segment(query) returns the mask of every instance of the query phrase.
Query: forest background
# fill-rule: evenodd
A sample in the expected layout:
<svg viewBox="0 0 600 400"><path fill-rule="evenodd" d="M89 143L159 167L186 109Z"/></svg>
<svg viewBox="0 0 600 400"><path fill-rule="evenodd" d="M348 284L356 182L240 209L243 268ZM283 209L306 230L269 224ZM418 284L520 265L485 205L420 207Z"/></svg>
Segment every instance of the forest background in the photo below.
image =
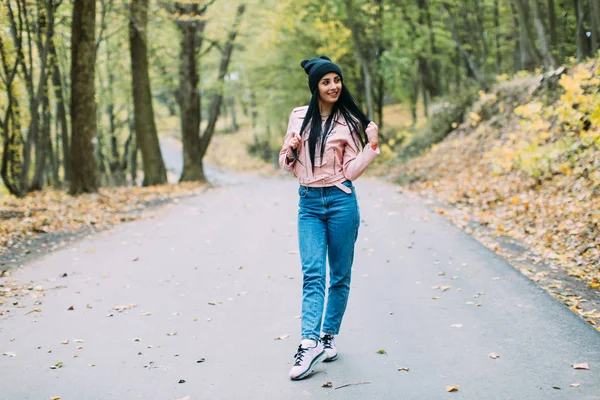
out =
<svg viewBox="0 0 600 400"><path fill-rule="evenodd" d="M105 225L131 219L130 211L142 205L197 191L206 180L204 161L244 169L275 170L275 157L281 145L290 109L310 101L306 75L300 66L300 60L326 54L344 69L344 82L371 119L380 126L382 156L377 171L470 216L460 216L459 226L473 218L499 235L521 239L545 259L560 264L595 290L600 286L598 216L600 114L598 52L600 48L600 2L596 0L337 0L324 2L312 0L184 1L154 0L0 0L0 253L37 234ZM168 173L161 151L161 142L179 140L184 163L176 185L168 185ZM557 215L568 222L556 223Z"/></svg>

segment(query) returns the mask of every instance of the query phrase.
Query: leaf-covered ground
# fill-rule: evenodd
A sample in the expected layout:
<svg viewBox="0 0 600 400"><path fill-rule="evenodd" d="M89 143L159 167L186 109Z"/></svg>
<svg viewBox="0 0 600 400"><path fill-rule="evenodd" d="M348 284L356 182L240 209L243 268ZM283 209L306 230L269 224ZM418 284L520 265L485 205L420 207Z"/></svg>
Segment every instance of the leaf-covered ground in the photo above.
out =
<svg viewBox="0 0 600 400"><path fill-rule="evenodd" d="M0 256L15 246L22 247L22 252L32 251L21 245L40 235L74 232L86 227L101 228L140 218L140 211L149 206L163 203L199 192L205 185L186 183L177 185L164 185L142 188L137 187L103 188L96 194L89 194L76 197L69 196L66 191L50 190L32 193L22 199L9 196L0 199Z"/></svg>
<svg viewBox="0 0 600 400"><path fill-rule="evenodd" d="M529 76L498 84L490 93L483 93L465 122L457 126L448 138L409 163L396 167L393 174L406 183L407 188L449 206L440 211L470 233L474 233L473 225L483 226L498 238L513 238L524 244L537 255L536 262L550 264L550 271L539 270L516 260L515 266L546 288L594 325L600 325L600 311L582 306L586 299L561 290L564 283L552 270L584 282L593 293L600 296L600 138L600 69L597 62L550 72L544 75ZM488 241L487 246L500 252L499 244Z"/></svg>

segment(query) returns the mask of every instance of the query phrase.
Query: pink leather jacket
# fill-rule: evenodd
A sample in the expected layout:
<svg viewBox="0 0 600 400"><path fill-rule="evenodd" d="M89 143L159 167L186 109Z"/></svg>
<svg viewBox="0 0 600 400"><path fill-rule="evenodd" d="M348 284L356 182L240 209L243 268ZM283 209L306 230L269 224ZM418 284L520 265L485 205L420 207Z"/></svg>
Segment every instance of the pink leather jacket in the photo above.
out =
<svg viewBox="0 0 600 400"><path fill-rule="evenodd" d="M350 128L341 115L334 119L334 127L326 142L322 159L318 146L315 152L315 166L313 174L308 148L308 133L302 134L302 140L297 149L299 162L295 160L289 161L286 157L287 144L293 133L299 134L308 106L304 106L293 109L289 121L284 143L279 155L279 163L281 168L286 171L292 171L301 185L315 187L335 186L347 193L352 193L349 188L341 184L345 180L353 181L359 177L380 152L379 148L373 150L371 146L365 146L361 152L355 143L361 143L355 135L354 141L351 135Z"/></svg>

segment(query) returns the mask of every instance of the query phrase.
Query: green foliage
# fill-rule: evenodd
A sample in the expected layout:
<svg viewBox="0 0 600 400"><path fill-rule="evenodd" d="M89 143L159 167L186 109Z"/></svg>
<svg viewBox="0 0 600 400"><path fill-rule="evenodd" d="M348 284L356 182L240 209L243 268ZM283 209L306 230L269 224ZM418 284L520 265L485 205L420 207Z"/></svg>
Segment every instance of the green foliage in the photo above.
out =
<svg viewBox="0 0 600 400"><path fill-rule="evenodd" d="M447 135L459 124L463 121L466 111L471 106L476 93L473 91L466 91L457 96L453 96L451 100L449 99L440 102L440 110L435 113L427 122L426 126L414 135L408 143L399 150L399 158L404 160L418 155L423 151L446 138Z"/></svg>

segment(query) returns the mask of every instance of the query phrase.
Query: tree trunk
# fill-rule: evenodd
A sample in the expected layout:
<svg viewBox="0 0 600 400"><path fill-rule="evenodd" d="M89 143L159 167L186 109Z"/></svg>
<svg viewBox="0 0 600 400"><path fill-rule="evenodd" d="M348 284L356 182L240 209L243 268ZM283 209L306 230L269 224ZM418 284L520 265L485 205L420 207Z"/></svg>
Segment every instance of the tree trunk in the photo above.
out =
<svg viewBox="0 0 600 400"><path fill-rule="evenodd" d="M574 5L576 17L576 34L577 52L577 56L578 62L582 62L586 57L588 53L584 25L583 27L585 14L582 0L574 0Z"/></svg>
<svg viewBox="0 0 600 400"><path fill-rule="evenodd" d="M411 82L410 100L409 98L412 121L412 125L413 129L416 126L418 119L417 109L419 93L420 84L419 73L419 69L418 62L415 62L415 67L414 65Z"/></svg>
<svg viewBox="0 0 600 400"><path fill-rule="evenodd" d="M166 170L162 156L154 119L150 81L149 77L147 48L148 44L147 31L149 0L131 0L131 17L129 26L132 73L132 87L133 93L135 126L137 142L141 151L144 174L143 186L147 186L167 183L167 177Z"/></svg>
<svg viewBox="0 0 600 400"><path fill-rule="evenodd" d="M519 22L517 14L518 14L513 1L509 2L511 9L511 13L515 30L513 31L519 33L518 35L512 34L511 37L513 38L515 46L513 54L514 64L514 73L524 69L522 64L521 49L522 48L520 40L520 33Z"/></svg>
<svg viewBox="0 0 600 400"><path fill-rule="evenodd" d="M365 50L366 45L363 41L361 35L364 35L364 31L357 21L352 0L345 0L347 20L352 36L354 44L354 49L355 57L361 69L362 75L362 82L364 89L365 100L367 111L367 116L370 120L374 120L374 106L372 88L372 74L370 67L366 49Z"/></svg>
<svg viewBox="0 0 600 400"><path fill-rule="evenodd" d="M428 0L424 0L424 7L428 28L430 45L431 51L431 55L432 59L431 66L433 78L433 84L432 91L430 91L431 96L436 97L442 95L441 80L440 74L441 70L440 60L436 58L438 55L438 51L435 40L435 34L432 21Z"/></svg>
<svg viewBox="0 0 600 400"><path fill-rule="evenodd" d="M54 94L56 106L55 116L57 124L56 134L59 135L59 127L60 129L60 137L62 145L64 176L65 180L69 182L70 166L69 138L67 116L65 104L61 74L55 46L54 43L51 43L50 52L53 61L52 68L52 83L54 90ZM58 148L57 146L56 156L58 160Z"/></svg>
<svg viewBox="0 0 600 400"><path fill-rule="evenodd" d="M209 111L209 117L207 126L201 138L200 147L200 154L202 159L205 155L211 140L219 114L220 107L223 96L223 85L225 76L227 73L235 41L242 18L245 11L245 5L243 4L237 7L236 19L231 29L226 45L225 45L221 59L217 81L217 90L213 97Z"/></svg>
<svg viewBox="0 0 600 400"><path fill-rule="evenodd" d="M203 19L199 21L195 19L204 14L205 8L199 11L196 4L181 6L178 12L182 16L187 15L188 19L178 21L178 26L181 32L180 59L180 78L177 98L180 109L183 155L183 170L179 181L205 181L200 150L200 123L201 113L198 86L199 78L197 70L196 56L202 42L200 38L207 21Z"/></svg>
<svg viewBox="0 0 600 400"><path fill-rule="evenodd" d="M51 141L50 137L51 121L50 104L49 100L48 75L44 73L46 81L43 84L41 103L42 108L41 123L41 128L38 133L36 144L36 151L34 177L29 190L34 191L43 189L45 168L52 165L47 162L50 157L51 147L47 146Z"/></svg>
<svg viewBox="0 0 600 400"><path fill-rule="evenodd" d="M590 2L591 6L591 17L594 21L596 28L598 45L600 46L600 2L596 1L592 1ZM596 51L599 50L598 47L594 50Z"/></svg>
<svg viewBox="0 0 600 400"><path fill-rule="evenodd" d="M95 48L95 1L81 0L74 0L73 7L73 17L71 27L71 111L72 141L71 150L72 170L70 186L70 191L72 195L97 192L98 187L97 168L94 156L94 147L93 142L96 135L96 115L95 92L94 86L96 53Z"/></svg>
<svg viewBox="0 0 600 400"><path fill-rule="evenodd" d="M428 94L426 88L424 84L424 79L422 75L420 77L420 82L421 94L423 103L423 107L424 117L427 118L429 117L429 107Z"/></svg>
<svg viewBox="0 0 600 400"><path fill-rule="evenodd" d="M600 5L598 1L591 0L590 3L590 13L591 35L591 53L593 57L600 48Z"/></svg>
<svg viewBox="0 0 600 400"><path fill-rule="evenodd" d="M549 17L549 21L550 41L552 51L558 51L558 43L557 26L557 22L555 4L554 0L547 0L547 4Z"/></svg>
<svg viewBox="0 0 600 400"><path fill-rule="evenodd" d="M383 77L380 74L378 82L377 95L376 103L378 119L377 122L380 131L380 135L382 134L381 131L383 127L384 121L383 111L384 105L384 94L385 86Z"/></svg>
<svg viewBox="0 0 600 400"><path fill-rule="evenodd" d="M232 132L237 132L239 128L237 122L235 107L235 99L232 95L229 99L229 105L231 117L231 128Z"/></svg>
<svg viewBox="0 0 600 400"><path fill-rule="evenodd" d="M365 96L367 111L367 115L371 122L374 118L374 105L372 89L372 80L370 72L366 60L361 59L363 78Z"/></svg>
<svg viewBox="0 0 600 400"><path fill-rule="evenodd" d="M16 56L12 66L8 62L2 37L0 34L0 58L4 72L3 78L5 86L6 114L5 112L4 120L0 120L3 140L4 142L0 170L0 174L5 185L9 192L17 197L21 197L25 195L25 191L21 191L20 178L20 172L22 164L20 150L22 140L19 116L19 105L18 100L13 91L14 90L13 83L23 56L21 35L22 29L22 23L17 27L16 21L10 3L7 3L7 7L11 21L11 32L13 37ZM19 21L21 21L19 7Z"/></svg>
<svg viewBox="0 0 600 400"><path fill-rule="evenodd" d="M530 3L534 18L534 24L538 35L539 43L540 41L541 53L543 58L544 66L548 69L554 68L556 65L556 61L553 56L547 38L544 25L541 18L538 4L537 1L539 0L531 0Z"/></svg>
<svg viewBox="0 0 600 400"><path fill-rule="evenodd" d="M483 73L485 74L487 57L489 53L488 47L486 39L486 34L487 30L485 28L484 21L484 17L482 14L480 6L480 0L474 0L473 5L475 17L477 24L478 37L480 38L482 48L482 52L480 60L481 68L483 69Z"/></svg>
<svg viewBox="0 0 600 400"><path fill-rule="evenodd" d="M501 74L502 70L501 60L500 41L500 30L499 7L499 0L494 0L494 17L495 39L495 48L496 70L496 74Z"/></svg>
<svg viewBox="0 0 600 400"><path fill-rule="evenodd" d="M44 185L44 176L47 172L46 167L53 167L48 162L51 157L51 138L50 140L51 120L48 80L51 69L52 58L50 49L53 45L54 17L54 6L52 1L44 0L38 0L38 19L37 38L36 42L38 51L43 58L41 63L44 70L40 72L39 89L35 103L42 105L41 126L36 137L35 150L35 167L33 180L29 189L32 190L41 190Z"/></svg>
<svg viewBox="0 0 600 400"><path fill-rule="evenodd" d="M529 29L527 12L523 0L512 0L516 6L519 23L520 41L520 47L521 63L523 68L532 71L540 64L540 59L533 42L532 36Z"/></svg>

